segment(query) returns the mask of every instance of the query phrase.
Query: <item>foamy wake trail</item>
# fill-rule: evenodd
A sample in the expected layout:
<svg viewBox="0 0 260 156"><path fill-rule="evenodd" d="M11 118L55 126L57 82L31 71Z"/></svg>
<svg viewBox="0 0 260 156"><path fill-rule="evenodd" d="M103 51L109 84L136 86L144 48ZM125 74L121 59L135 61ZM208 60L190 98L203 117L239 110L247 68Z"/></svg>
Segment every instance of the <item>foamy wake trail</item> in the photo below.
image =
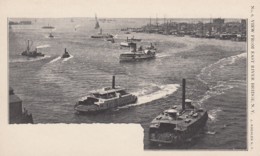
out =
<svg viewBox="0 0 260 156"><path fill-rule="evenodd" d="M230 65L235 63L237 61L241 59L243 59L247 57L247 54L246 53L242 53L237 55L221 59L218 61L208 66L203 68L201 71L201 73L197 76L199 80L205 84L207 84L207 80L210 80L211 79L211 75L213 71L217 70L226 66L226 65Z"/></svg>
<svg viewBox="0 0 260 156"><path fill-rule="evenodd" d="M48 58L51 56L47 55L43 56L45 57L30 58L29 57L27 58L23 58L11 60L8 61L11 63L15 63L30 62L42 60L46 58Z"/></svg>
<svg viewBox="0 0 260 156"><path fill-rule="evenodd" d="M70 55L70 57L66 58L63 59L63 62L65 62L74 57L73 55Z"/></svg>
<svg viewBox="0 0 260 156"><path fill-rule="evenodd" d="M208 111L208 115L211 121L216 122L214 121L218 121L216 120L217 118L218 112L219 112L223 111L219 108L216 109Z"/></svg>
<svg viewBox="0 0 260 156"><path fill-rule="evenodd" d="M173 93L179 88L179 84L169 84L167 85L157 86L159 89L157 91L153 92L151 92L147 90L142 90L138 92L134 93L132 93L138 97L138 99L137 103L132 104L120 107L119 108L119 109L126 108L133 106L141 105L158 99L165 97Z"/></svg>
<svg viewBox="0 0 260 156"><path fill-rule="evenodd" d="M213 87L208 90L201 99L197 101L197 105L201 106L205 101L212 97L219 95L224 94L225 91L231 89L235 87L233 85L229 85L227 82L219 81L218 81L216 86Z"/></svg>
<svg viewBox="0 0 260 156"><path fill-rule="evenodd" d="M41 45L36 47L37 49L42 48L46 48L51 46L47 44L48 45Z"/></svg>
<svg viewBox="0 0 260 156"><path fill-rule="evenodd" d="M59 57L56 58L50 61L49 63L53 63L61 59L60 55Z"/></svg>
<svg viewBox="0 0 260 156"><path fill-rule="evenodd" d="M163 54L157 54L156 57L158 58L162 58L170 56L171 55Z"/></svg>

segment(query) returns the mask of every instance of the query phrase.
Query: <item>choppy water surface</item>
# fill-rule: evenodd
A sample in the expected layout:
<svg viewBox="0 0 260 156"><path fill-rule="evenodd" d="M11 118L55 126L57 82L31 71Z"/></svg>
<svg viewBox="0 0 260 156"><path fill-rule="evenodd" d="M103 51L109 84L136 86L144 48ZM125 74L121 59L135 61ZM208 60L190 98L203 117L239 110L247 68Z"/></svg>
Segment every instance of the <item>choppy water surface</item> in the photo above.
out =
<svg viewBox="0 0 260 156"><path fill-rule="evenodd" d="M9 33L9 83L23 100L23 104L33 115L35 123L140 123L144 129L144 149L155 148L148 145L148 129L150 121L161 112L174 104L181 104L181 94L180 85L182 78L187 78L187 98L192 99L196 105L207 109L209 113L209 119L204 131L182 147L164 147L172 149L178 148L183 149L246 149L246 123L247 119L246 92L246 65L247 55L245 42L236 42L211 39L201 39L186 37L179 37L140 33L124 34L119 28L141 26L143 21L139 19L116 19L110 22L100 23L104 33L111 33L116 35L115 44L99 39L91 39L90 36L99 32L94 29L94 19L76 18L73 23L68 19L41 19L29 26L13 26ZM73 107L79 98L86 95L89 91L111 85L111 76L116 74L116 84L125 87L132 93L136 94L139 98L137 103L114 110L92 116L84 116L75 114ZM119 49L119 43L129 37L142 38L141 45L149 45L150 42L154 42L159 51L155 60L131 63L119 63L119 55L128 49ZM33 40L33 46L38 47L41 52L47 55L43 58L31 59L19 55L25 48L27 39ZM53 31L54 38L48 38L50 30L40 28L48 23L56 27ZM69 58L65 59L60 58L65 48L73 55Z"/></svg>

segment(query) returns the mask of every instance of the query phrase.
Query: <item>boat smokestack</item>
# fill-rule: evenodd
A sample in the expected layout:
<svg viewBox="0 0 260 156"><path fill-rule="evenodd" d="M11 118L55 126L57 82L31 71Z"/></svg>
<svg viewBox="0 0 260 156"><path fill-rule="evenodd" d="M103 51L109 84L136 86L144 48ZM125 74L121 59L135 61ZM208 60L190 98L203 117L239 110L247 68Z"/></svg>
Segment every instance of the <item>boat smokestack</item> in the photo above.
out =
<svg viewBox="0 0 260 156"><path fill-rule="evenodd" d="M113 74L112 81L112 88L115 89L115 76Z"/></svg>
<svg viewBox="0 0 260 156"><path fill-rule="evenodd" d="M185 110L185 89L186 81L184 78L182 81L182 110Z"/></svg>

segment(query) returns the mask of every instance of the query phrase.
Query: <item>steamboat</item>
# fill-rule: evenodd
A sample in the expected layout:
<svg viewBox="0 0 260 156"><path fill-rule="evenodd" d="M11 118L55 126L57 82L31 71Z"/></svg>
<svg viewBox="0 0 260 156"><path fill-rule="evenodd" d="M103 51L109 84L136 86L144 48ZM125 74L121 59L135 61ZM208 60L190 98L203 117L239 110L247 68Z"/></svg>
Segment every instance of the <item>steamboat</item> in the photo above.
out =
<svg viewBox="0 0 260 156"><path fill-rule="evenodd" d="M42 53L37 51L37 48L34 49L36 50L31 51L30 48L32 46L33 42L30 43L30 39L29 41L28 39L27 46L26 50L21 53L21 55L29 57L38 57L38 56L42 57L45 55L43 54Z"/></svg>
<svg viewBox="0 0 260 156"><path fill-rule="evenodd" d="M183 86L182 105L175 105L171 108L167 110L164 111L154 119L152 121L149 128L149 139L150 143L159 145L162 144L179 144L184 141L191 138L197 133L201 130L202 130L205 125L207 121L208 117L207 111L201 108L197 108L193 105L192 105L190 100L185 100L185 79L183 79Z"/></svg>
<svg viewBox="0 0 260 156"><path fill-rule="evenodd" d="M154 59L156 55L156 51L157 51L155 47L151 44L152 45L143 49L141 45L138 49L137 51L136 48L136 43L132 43L130 47L130 52L128 52L121 54L120 55L119 60L120 58L120 62L135 61L145 60L150 59Z"/></svg>
<svg viewBox="0 0 260 156"><path fill-rule="evenodd" d="M107 87L96 91L90 92L89 96L84 97L78 101L74 107L75 110L79 113L92 113L99 112L107 110L114 108L116 108L119 106L123 106L128 104L135 103L137 100L137 96L134 95L127 92L125 89L118 86L115 86L115 76L113 76L112 83L112 87Z"/></svg>

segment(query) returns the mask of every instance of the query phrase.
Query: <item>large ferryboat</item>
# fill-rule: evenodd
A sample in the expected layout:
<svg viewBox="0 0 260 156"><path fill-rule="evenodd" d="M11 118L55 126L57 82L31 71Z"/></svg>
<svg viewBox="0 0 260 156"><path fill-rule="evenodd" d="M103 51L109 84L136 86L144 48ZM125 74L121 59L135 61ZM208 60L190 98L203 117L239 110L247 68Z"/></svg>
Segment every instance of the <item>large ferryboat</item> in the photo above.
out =
<svg viewBox="0 0 260 156"><path fill-rule="evenodd" d="M127 92L126 91L125 89L118 86L115 86L115 76L113 76L112 85L112 87L108 87L95 91L89 93L91 94L87 96L78 101L74 107L75 110L79 113L91 113L98 112L110 109L115 108L119 106L123 106L128 104L135 103L137 100L137 96L134 95Z"/></svg>
<svg viewBox="0 0 260 156"><path fill-rule="evenodd" d="M185 100L185 79L183 79L183 90L182 105L175 105L171 108L167 110L164 111L154 119L152 121L150 125L149 134L149 141L153 144L179 144L192 137L205 126L208 116L207 111L201 108L196 108L196 107L192 105L190 100Z"/></svg>

